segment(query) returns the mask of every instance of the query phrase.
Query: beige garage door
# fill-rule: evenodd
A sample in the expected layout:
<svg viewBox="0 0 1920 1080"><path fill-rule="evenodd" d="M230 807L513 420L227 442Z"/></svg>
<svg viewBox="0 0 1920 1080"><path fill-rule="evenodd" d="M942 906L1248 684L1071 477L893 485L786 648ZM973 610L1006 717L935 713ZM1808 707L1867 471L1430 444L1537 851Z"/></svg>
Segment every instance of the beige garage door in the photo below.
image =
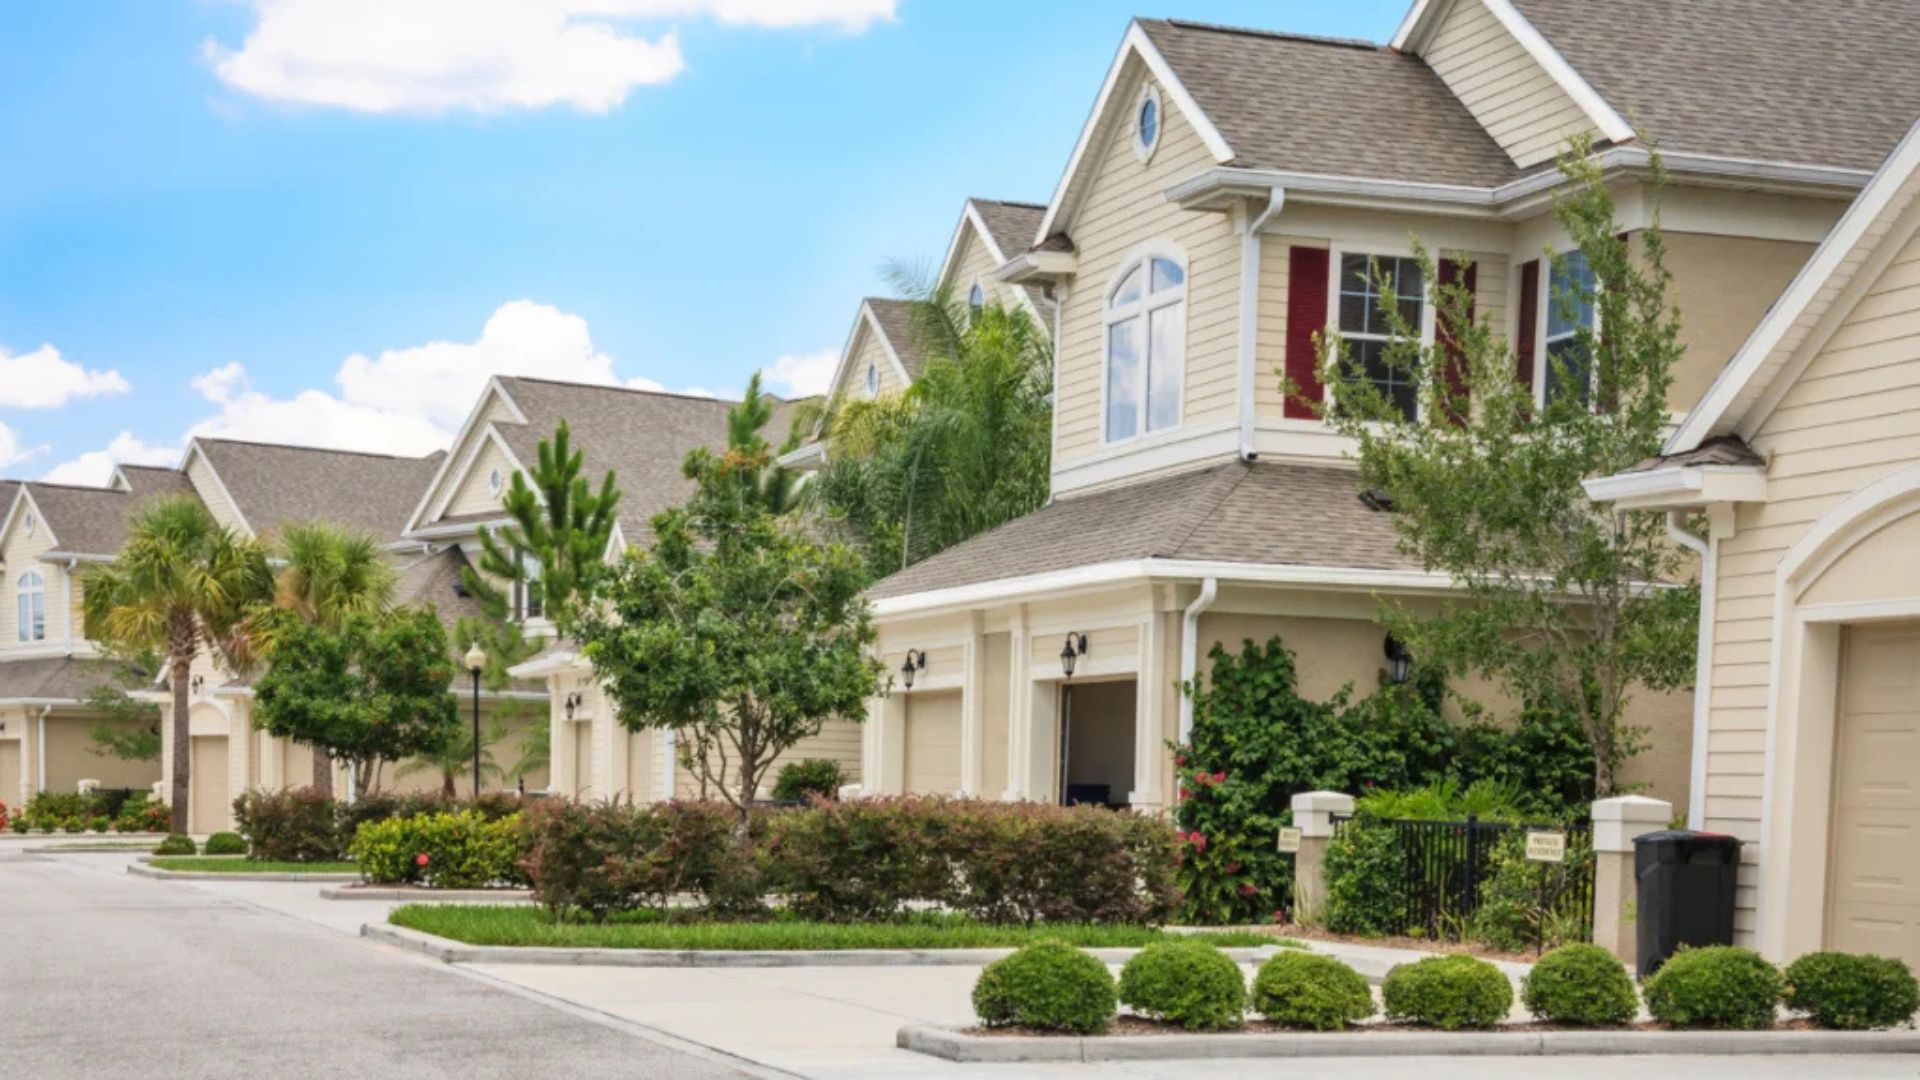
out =
<svg viewBox="0 0 1920 1080"><path fill-rule="evenodd" d="M191 738L190 786L191 790L189 829L196 833L208 833L230 829L228 739L224 736L203 736Z"/></svg>
<svg viewBox="0 0 1920 1080"><path fill-rule="evenodd" d="M21 744L19 740L0 741L0 803L4 803L10 810L17 811L25 800L21 796Z"/></svg>
<svg viewBox="0 0 1920 1080"><path fill-rule="evenodd" d="M910 794L952 795L960 789L961 755L961 699L959 691L934 694L910 694L906 704L905 787Z"/></svg>
<svg viewBox="0 0 1920 1080"><path fill-rule="evenodd" d="M1833 825L1833 852L1827 926L1829 948L1901 957L1920 964L1920 625L1852 628L1848 631L1843 654Z"/></svg>

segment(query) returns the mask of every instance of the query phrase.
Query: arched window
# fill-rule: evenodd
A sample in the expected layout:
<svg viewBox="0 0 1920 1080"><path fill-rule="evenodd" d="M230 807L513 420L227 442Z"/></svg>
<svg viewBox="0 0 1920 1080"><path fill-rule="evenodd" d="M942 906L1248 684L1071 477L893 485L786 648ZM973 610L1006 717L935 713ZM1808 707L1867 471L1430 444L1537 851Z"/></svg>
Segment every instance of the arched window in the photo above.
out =
<svg viewBox="0 0 1920 1080"><path fill-rule="evenodd" d="M968 296L968 306L971 312L978 313L985 306L985 295L981 283L975 282L970 289Z"/></svg>
<svg viewBox="0 0 1920 1080"><path fill-rule="evenodd" d="M46 640L44 579L38 571L28 571L17 579L17 639L21 642L36 642Z"/></svg>
<svg viewBox="0 0 1920 1080"><path fill-rule="evenodd" d="M877 366L870 362L866 371L865 382L866 392L869 397L877 396L879 385Z"/></svg>
<svg viewBox="0 0 1920 1080"><path fill-rule="evenodd" d="M1108 297L1106 319L1105 424L1106 442L1119 442L1142 434L1175 427L1179 423L1184 365L1186 272L1180 263L1165 255L1145 255L1125 265Z"/></svg>

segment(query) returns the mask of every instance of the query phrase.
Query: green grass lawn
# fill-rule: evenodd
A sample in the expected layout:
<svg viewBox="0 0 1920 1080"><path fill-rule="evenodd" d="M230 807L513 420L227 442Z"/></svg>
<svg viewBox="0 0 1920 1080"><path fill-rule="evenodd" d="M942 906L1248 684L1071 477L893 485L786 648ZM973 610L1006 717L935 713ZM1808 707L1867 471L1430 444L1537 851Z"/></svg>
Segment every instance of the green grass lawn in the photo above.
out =
<svg viewBox="0 0 1920 1080"><path fill-rule="evenodd" d="M955 915L920 915L893 923L827 924L779 917L760 922L666 922L659 911L647 910L618 915L605 924L552 923L540 908L464 905L405 905L393 911L390 923L474 945L683 950L815 950L965 948L1017 946L1040 940L1061 940L1080 947L1137 947L1177 936L1145 927L1073 924L1032 927L983 925ZM1272 935L1246 930L1192 935L1222 946L1247 947L1291 943Z"/></svg>
<svg viewBox="0 0 1920 1080"><path fill-rule="evenodd" d="M149 865L156 870L231 873L297 873L328 874L359 873L355 862L321 862L303 863L256 860L227 856L156 856L149 860Z"/></svg>

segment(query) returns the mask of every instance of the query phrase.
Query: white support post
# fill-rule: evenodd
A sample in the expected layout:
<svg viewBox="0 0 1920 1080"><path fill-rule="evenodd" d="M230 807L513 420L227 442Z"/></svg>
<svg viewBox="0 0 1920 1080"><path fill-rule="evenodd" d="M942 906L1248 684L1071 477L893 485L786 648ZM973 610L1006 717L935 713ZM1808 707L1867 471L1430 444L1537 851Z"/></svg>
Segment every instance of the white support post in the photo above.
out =
<svg viewBox="0 0 1920 1080"><path fill-rule="evenodd" d="M1673 806L1666 801L1639 796L1624 796L1596 801L1592 806L1593 843L1595 854L1595 881L1593 941L1631 965L1637 953L1636 897L1637 889L1634 865L1634 840L1643 835L1665 829L1673 816Z"/></svg>
<svg viewBox="0 0 1920 1080"><path fill-rule="evenodd" d="M1294 826L1300 830L1300 844L1295 863L1295 908L1292 919L1299 923L1311 922L1320 916L1326 896L1323 864L1326 852L1334 833L1334 816L1350 816L1354 810L1355 802L1352 796L1340 792L1316 791L1296 794L1291 798Z"/></svg>
<svg viewBox="0 0 1920 1080"><path fill-rule="evenodd" d="M1139 631L1138 678L1135 685L1136 704L1133 789L1128 798L1129 806L1137 812L1154 813L1162 809L1166 802L1161 783L1163 729L1163 693L1168 680L1164 662L1163 618L1158 612L1153 612L1141 623Z"/></svg>
<svg viewBox="0 0 1920 1080"><path fill-rule="evenodd" d="M986 653L981 614L976 611L971 614L969 621L969 635L963 646L963 678L962 689L960 794L965 797L981 796L984 783L985 722L986 708Z"/></svg>

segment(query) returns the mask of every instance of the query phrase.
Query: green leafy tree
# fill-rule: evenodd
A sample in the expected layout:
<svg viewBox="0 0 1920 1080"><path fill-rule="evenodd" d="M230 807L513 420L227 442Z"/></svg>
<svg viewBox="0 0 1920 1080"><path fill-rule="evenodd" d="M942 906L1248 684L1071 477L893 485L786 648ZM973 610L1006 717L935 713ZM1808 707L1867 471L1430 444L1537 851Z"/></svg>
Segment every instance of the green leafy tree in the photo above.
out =
<svg viewBox="0 0 1920 1080"><path fill-rule="evenodd" d="M88 666L101 679L85 697L89 710L99 715L88 725L89 753L119 760L149 762L159 760L163 746L161 731L162 713L156 704L133 696L128 691L150 685L161 668L161 658L150 648L122 654L108 647L103 656Z"/></svg>
<svg viewBox="0 0 1920 1080"><path fill-rule="evenodd" d="M585 653L630 728L671 728L683 744L702 748L688 763L745 817L775 758L835 717L857 719L881 683L880 665L866 651L875 636L861 591L867 579L859 556L842 545L818 543L794 521L774 514L762 492L772 455L762 439L752 446L690 453L683 471L697 486L687 505L656 515L652 550L630 550L594 605L577 622Z"/></svg>
<svg viewBox="0 0 1920 1080"><path fill-rule="evenodd" d="M196 498L177 497L158 500L137 511L128 528L128 538L113 562L88 570L83 578L83 607L87 636L123 653L150 649L164 657L172 698L171 829L186 832L191 761L188 722L190 673L193 660L203 646L219 652L234 647L235 633L251 610L271 593L272 577L263 547L219 524Z"/></svg>
<svg viewBox="0 0 1920 1080"><path fill-rule="evenodd" d="M1634 688L1681 689L1692 679L1698 588L1665 584L1687 579L1688 565L1657 514L1610 512L1587 498L1582 481L1622 471L1659 452L1669 415L1668 393L1682 350L1658 219L1630 245L1616 219L1611 196L1582 141L1561 162L1572 189L1556 201L1555 215L1576 246L1579 260L1553 254L1553 309L1578 329L1570 344L1547 351L1554 393L1540 406L1519 379L1512 346L1488 320L1473 318L1471 294L1459 283L1440 284L1433 257L1421 249L1416 257L1443 330L1432 347L1389 306L1395 338L1380 362L1418 384L1421 421L1409 421L1374 384L1360 377L1350 353L1336 337L1323 340L1321 377L1336 405L1325 411L1331 426L1354 441L1362 485L1389 501L1402 550L1452 577L1465 596L1434 614L1388 604L1384 615L1394 632L1427 662L1488 673L1519 701L1553 704L1576 713L1590 747L1596 797L1617 792L1616 769L1636 748L1638 733L1622 719ZM1662 183L1657 158L1650 186L1656 197Z"/></svg>
<svg viewBox="0 0 1920 1080"><path fill-rule="evenodd" d="M913 305L913 334L928 356L924 372L901 396L832 402L826 423L827 464L802 492L815 514L837 535L861 547L875 576L883 576L1041 506L1047 497L1051 457L1051 345L1025 311L990 305L972 312L936 291Z"/></svg>
<svg viewBox="0 0 1920 1080"><path fill-rule="evenodd" d="M255 721L264 731L308 744L318 753L350 767L357 791L375 791L381 764L435 752L447 745L458 725L456 703L449 690L455 672L445 629L431 609L404 607L374 615L351 615L334 628L309 622L285 610L270 614L276 645L255 685Z"/></svg>
<svg viewBox="0 0 1920 1080"><path fill-rule="evenodd" d="M525 597L524 612L539 611L565 632L581 604L608 570L607 555L621 496L612 470L605 473L596 492L582 473L583 453L571 447L569 426L562 420L551 439L540 442L531 486L522 473L515 472L501 502L512 524L500 530L481 529L478 573L469 567L462 575L466 588L497 623L516 613L510 597L494 582L505 582Z"/></svg>

